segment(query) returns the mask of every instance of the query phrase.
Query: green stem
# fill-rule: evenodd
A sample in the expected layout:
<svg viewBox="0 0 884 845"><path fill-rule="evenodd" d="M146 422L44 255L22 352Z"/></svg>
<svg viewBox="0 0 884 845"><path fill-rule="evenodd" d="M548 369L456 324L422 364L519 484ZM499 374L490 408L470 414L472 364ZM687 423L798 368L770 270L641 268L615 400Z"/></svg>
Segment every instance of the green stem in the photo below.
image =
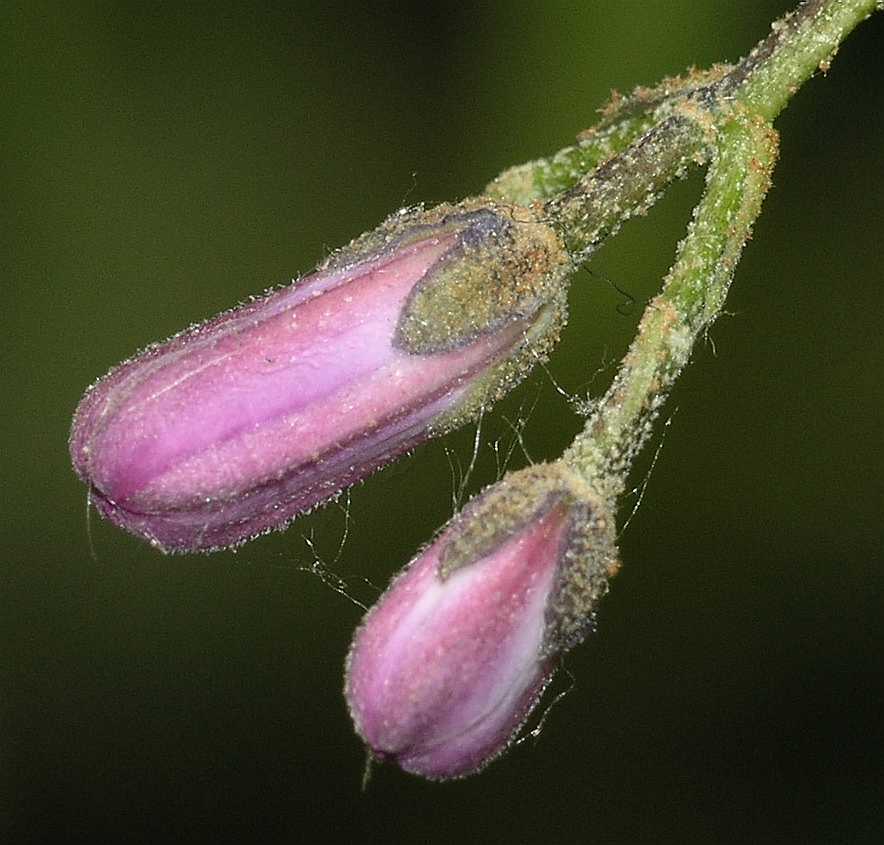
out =
<svg viewBox="0 0 884 845"><path fill-rule="evenodd" d="M623 153L646 133L666 121L682 103L695 103L712 109L738 101L769 120L773 120L805 81L818 69L827 70L840 44L852 30L882 4L873 0L806 0L794 11L772 25L770 34L755 47L750 54L734 67L719 66L709 70L667 80L652 89L638 88L631 97L613 100L603 111L605 116L595 127L584 132L578 145L564 148L553 156L513 167L505 171L486 187L485 193L495 199L524 205L551 199L574 188L593 169Z"/></svg>
<svg viewBox="0 0 884 845"><path fill-rule="evenodd" d="M655 119L653 113L643 113L626 119L592 134L577 145L564 148L552 156L512 167L504 171L487 186L483 193L493 199L523 205L529 205L536 200L554 196L573 187L582 175L595 169L598 165L624 150L653 126Z"/></svg>
<svg viewBox="0 0 884 845"><path fill-rule="evenodd" d="M708 136L702 122L687 115L674 114L648 132L624 151L581 178L574 187L549 201L545 207L546 214L561 228L566 246L580 260L584 260L604 240L615 233L622 223L637 214L643 214L653 205L662 189L685 171L691 162L701 163L708 157Z"/></svg>
<svg viewBox="0 0 884 845"><path fill-rule="evenodd" d="M682 87L671 100L649 111L658 121L644 135L591 172L579 175L575 184L546 202L544 209L563 229L567 245L579 259L584 258L625 220L649 207L660 191L692 162L712 157L705 192L661 293L648 305L633 342L610 389L563 458L612 503L623 490L632 461L649 436L655 416L689 357L696 339L720 313L737 261L768 188L776 153L776 136L770 124L817 67L826 68L842 39L876 7L875 0L806 0L792 13L772 26L772 32L741 62L704 87ZM636 118L630 111L623 125Z"/></svg>
<svg viewBox="0 0 884 845"><path fill-rule="evenodd" d="M771 121L779 114L803 83L818 70L827 71L840 44L853 29L882 5L878 0L805 0L795 11L773 24L771 34L758 44L724 81L722 93L731 93L754 112Z"/></svg>
<svg viewBox="0 0 884 845"><path fill-rule="evenodd" d="M721 64L707 71L694 71L682 77L667 78L654 88L639 87L627 98L614 93L610 102L600 110L604 116L596 125L580 133L578 145L563 148L552 156L508 168L485 187L484 194L494 199L524 205L552 198L572 189L588 174L600 165L627 151L630 146L673 115L682 103L708 90L732 69Z"/></svg>
<svg viewBox="0 0 884 845"><path fill-rule="evenodd" d="M770 175L776 156L776 135L765 120L738 112L719 129L715 156L708 171L706 189L662 291L647 307L636 336L611 387L581 433L562 458L581 473L600 494L613 502L624 489L625 479L633 459L650 434L652 423L668 392L690 356L694 341L718 314L726 296L733 272L770 183Z"/></svg>

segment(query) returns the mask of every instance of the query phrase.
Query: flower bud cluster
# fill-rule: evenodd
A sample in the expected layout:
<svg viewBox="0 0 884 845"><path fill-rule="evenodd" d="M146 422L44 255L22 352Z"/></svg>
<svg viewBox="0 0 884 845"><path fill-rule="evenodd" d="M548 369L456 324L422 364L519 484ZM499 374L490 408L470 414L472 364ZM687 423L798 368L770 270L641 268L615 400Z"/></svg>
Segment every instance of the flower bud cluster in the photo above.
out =
<svg viewBox="0 0 884 845"><path fill-rule="evenodd" d="M315 273L147 349L115 368L88 390L75 414L70 443L73 464L103 516L165 551L202 551L231 546L283 525L426 439L465 423L519 381L553 346L566 316L565 283L574 266L556 231L529 209L484 200L400 212L332 256ZM395 760L405 770L436 779L470 775L503 751L537 702L564 652L583 638L617 565L613 520L604 502L564 462L514 472L470 502L393 583L359 627L347 662L346 695L355 725L375 758Z"/></svg>

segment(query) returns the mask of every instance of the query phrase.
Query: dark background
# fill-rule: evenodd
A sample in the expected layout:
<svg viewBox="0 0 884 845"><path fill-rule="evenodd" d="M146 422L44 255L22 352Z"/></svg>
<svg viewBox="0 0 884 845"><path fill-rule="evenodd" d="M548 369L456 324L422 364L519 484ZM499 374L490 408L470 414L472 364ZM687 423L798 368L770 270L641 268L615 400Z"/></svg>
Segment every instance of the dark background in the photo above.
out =
<svg viewBox="0 0 884 845"><path fill-rule="evenodd" d="M251 7L125 3L24 5L8 8L0 53L4 80L3 482L4 488L0 689L0 816L11 841L208 841L223 831L249 842L880 843L884 838L884 643L882 239L884 232L884 14L862 26L844 45L829 74L807 85L777 124L784 140L774 187L737 275L727 317L715 326L666 408L672 419L641 507L622 538L623 571L602 608L598 632L566 660L574 688L552 710L541 733L475 778L439 786L381 767L361 794L363 755L341 700L342 662L361 610L305 569L314 559L303 537L364 602L388 579L451 512L449 459L468 461L473 429L432 444L352 491L348 539L338 555L345 508L333 505L235 553L167 558L93 517L94 559L87 541L85 491L70 469L66 441L71 413L86 385L132 351L309 267L404 203L453 199L476 191L500 169L568 144L610 92L744 54L788 4L756 0L582 3L552 2L414 5L299 3ZM702 185L698 176L675 186L651 216L630 224L573 283L571 323L549 371L565 393L601 393L669 262ZM506 451L522 418L525 449L535 459L555 457L579 428L580 418L542 370L487 418L472 492L495 477L493 444ZM643 482L655 444L634 474ZM614 284L636 298L631 311ZM511 467L528 460L517 446Z"/></svg>

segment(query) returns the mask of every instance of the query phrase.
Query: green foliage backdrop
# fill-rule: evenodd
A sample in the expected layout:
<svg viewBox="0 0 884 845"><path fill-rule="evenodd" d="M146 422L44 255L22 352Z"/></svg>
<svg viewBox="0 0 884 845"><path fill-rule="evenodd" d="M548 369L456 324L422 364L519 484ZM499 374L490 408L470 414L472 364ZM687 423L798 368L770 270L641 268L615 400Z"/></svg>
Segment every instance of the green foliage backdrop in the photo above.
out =
<svg viewBox="0 0 884 845"><path fill-rule="evenodd" d="M788 6L764 0L543 3L356 4L12 4L2 36L4 156L3 561L0 565L0 820L14 841L207 841L223 830L254 842L880 842L884 834L884 539L882 182L884 177L884 14L862 26L846 43L829 74L809 83L778 122L783 144L772 193L736 277L727 317L714 327L667 407L672 418L642 504L621 540L624 568L602 608L597 634L567 660L574 687L551 712L540 735L473 780L429 785L382 767L361 794L363 755L340 696L343 658L360 610L305 568L314 558L303 536L364 602L410 557L452 511L449 460L469 462L473 430L430 445L352 492L348 537L339 553L346 508L333 505L233 554L169 558L93 519L94 559L86 538L85 491L70 470L65 443L71 414L86 384L141 346L301 272L402 204L457 198L475 191L505 166L556 150L587 125L609 92L744 54ZM648 217L630 224L573 283L571 324L554 360L486 419L471 492L495 477L494 442L502 455L525 419L511 465L558 454L581 424L563 393L601 393L671 258L702 184L695 178L676 186ZM635 477L643 482L654 446Z"/></svg>

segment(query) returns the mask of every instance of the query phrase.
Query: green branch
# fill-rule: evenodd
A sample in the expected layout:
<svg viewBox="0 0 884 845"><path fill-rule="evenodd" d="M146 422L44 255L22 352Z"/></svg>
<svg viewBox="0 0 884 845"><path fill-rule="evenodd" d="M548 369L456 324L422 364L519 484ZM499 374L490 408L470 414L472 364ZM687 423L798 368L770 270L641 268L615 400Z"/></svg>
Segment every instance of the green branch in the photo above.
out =
<svg viewBox="0 0 884 845"><path fill-rule="evenodd" d="M695 339L718 314L726 296L735 267L770 183L770 176L776 157L776 134L763 119L747 115L741 109L718 130L715 156L708 171L706 190L661 293L650 303L642 318L637 335L621 365L619 373L583 431L562 458L581 473L602 495L612 500L621 493L633 459L651 432L652 423L668 392L690 356Z"/></svg>
<svg viewBox="0 0 884 845"><path fill-rule="evenodd" d="M584 259L608 237L614 234L623 222L638 214L644 214L658 198L662 189L687 170L688 164L705 162L709 155L708 130L713 124L691 114L685 109L685 114L674 114L653 128L622 152L580 179L574 187L545 203L545 214L558 224L568 249L580 259Z"/></svg>
<svg viewBox="0 0 884 845"><path fill-rule="evenodd" d="M485 193L495 199L524 205L549 200L573 188L592 170L624 153L646 133L663 124L682 104L689 103L705 108L716 108L739 101L768 120L773 120L802 85L818 70L827 72L840 44L855 27L882 5L874 0L807 0L791 13L773 24L769 35L735 66L719 65L707 71L694 71L684 76L667 79L655 88L638 88L627 99L614 94L610 103L602 108L602 119L593 127L582 132L577 146L566 147L552 156L509 168L485 187Z"/></svg>
<svg viewBox="0 0 884 845"><path fill-rule="evenodd" d="M553 198L574 188L582 178L604 163L612 160L649 132L672 117L681 103L694 99L722 79L731 68L721 64L708 71L695 71L683 77L668 78L654 88L639 87L627 98L614 92L610 101L600 109L602 117L598 123L580 134L577 145L564 148L552 156L508 168L485 187L484 194L494 199L525 205Z"/></svg>
<svg viewBox="0 0 884 845"><path fill-rule="evenodd" d="M724 83L722 93L731 93L754 112L769 120L775 119L796 92L817 70L827 72L840 44L854 28L882 6L879 0L807 0L793 12L772 25L771 32L736 68Z"/></svg>
<svg viewBox="0 0 884 845"><path fill-rule="evenodd" d="M555 156L505 171L488 189L495 197L527 204L543 204L544 215L556 223L578 264L628 219L647 210L667 186L693 163L710 163L705 192L661 292L646 309L633 342L612 385L563 459L612 502L622 491L631 463L650 433L655 416L689 357L696 339L720 313L740 254L770 183L778 143L771 122L814 71L827 69L842 40L877 7L875 0L808 0L772 26L771 32L741 63L666 81L656 89L638 89L629 99L612 101L597 128L585 133L580 145L563 150Z"/></svg>

